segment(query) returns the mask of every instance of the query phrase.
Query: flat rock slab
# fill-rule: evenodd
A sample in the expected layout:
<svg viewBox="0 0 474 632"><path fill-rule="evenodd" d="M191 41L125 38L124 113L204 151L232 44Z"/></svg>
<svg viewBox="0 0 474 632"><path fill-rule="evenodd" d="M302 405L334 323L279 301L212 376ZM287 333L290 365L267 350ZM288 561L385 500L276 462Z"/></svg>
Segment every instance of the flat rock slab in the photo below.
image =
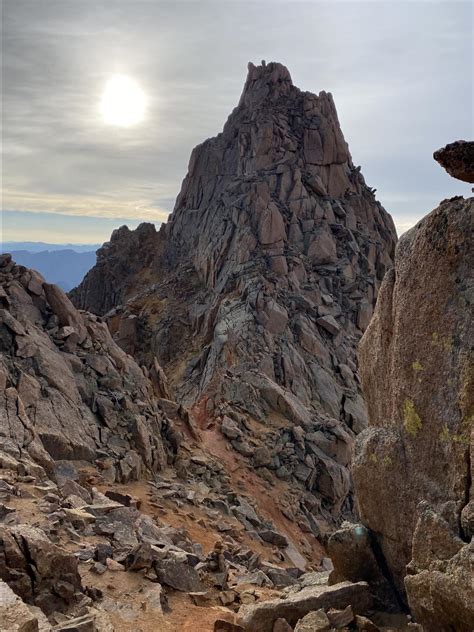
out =
<svg viewBox="0 0 474 632"><path fill-rule="evenodd" d="M315 610L333 608L341 610L351 605L355 614L363 614L368 611L371 606L372 601L367 582L354 583L348 582L342 582L331 586L313 586L302 590L284 599L271 600L255 604L242 606L239 611L240 622L247 632L272 632L274 622L280 618L286 619L289 624L293 626L308 613Z"/></svg>

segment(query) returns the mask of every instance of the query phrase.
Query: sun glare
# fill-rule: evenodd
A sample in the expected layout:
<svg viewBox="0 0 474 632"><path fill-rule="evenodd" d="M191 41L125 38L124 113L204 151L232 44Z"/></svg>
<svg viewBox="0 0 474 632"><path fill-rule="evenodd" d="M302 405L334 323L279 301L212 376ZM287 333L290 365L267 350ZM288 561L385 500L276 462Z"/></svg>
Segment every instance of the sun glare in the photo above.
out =
<svg viewBox="0 0 474 632"><path fill-rule="evenodd" d="M137 124L143 119L146 106L146 101L145 94L137 83L132 79L124 75L115 75L109 79L105 87L100 106L101 113L104 121L108 124L117 126L128 127Z"/></svg>

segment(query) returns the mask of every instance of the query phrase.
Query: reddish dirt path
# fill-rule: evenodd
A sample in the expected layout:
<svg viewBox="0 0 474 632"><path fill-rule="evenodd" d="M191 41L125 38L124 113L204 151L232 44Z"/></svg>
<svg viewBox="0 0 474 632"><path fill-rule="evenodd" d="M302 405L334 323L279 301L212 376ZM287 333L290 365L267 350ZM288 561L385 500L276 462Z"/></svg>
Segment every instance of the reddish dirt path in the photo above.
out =
<svg viewBox="0 0 474 632"><path fill-rule="evenodd" d="M262 516L272 521L275 526L276 530L286 535L296 548L300 550L302 543L306 550L311 550L311 564L317 565L326 554L323 546L310 534L304 533L296 523L286 518L279 507L276 500L282 496L288 489L287 484L275 478L275 485L271 487L249 468L243 457L233 450L229 450L228 443L217 428L213 425L209 428L201 428L202 444L209 452L220 459L225 466L234 487L242 490L244 494L257 501L258 509Z"/></svg>

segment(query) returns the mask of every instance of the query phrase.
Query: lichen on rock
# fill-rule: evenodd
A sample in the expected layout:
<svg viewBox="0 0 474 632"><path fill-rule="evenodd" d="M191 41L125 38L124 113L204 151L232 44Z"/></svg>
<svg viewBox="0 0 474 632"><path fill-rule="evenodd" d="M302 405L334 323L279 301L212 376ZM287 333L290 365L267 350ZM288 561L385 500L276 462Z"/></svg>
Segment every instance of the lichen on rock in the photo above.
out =
<svg viewBox="0 0 474 632"><path fill-rule="evenodd" d="M422 422L420 417L416 410L413 400L406 399L403 406L403 411L404 427L407 432L415 439L422 426Z"/></svg>

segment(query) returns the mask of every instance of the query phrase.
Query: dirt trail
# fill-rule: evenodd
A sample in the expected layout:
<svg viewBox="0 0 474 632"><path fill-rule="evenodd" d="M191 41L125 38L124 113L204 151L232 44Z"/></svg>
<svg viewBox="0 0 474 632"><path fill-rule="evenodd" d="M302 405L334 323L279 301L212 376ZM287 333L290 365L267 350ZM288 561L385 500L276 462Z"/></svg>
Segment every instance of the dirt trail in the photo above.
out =
<svg viewBox="0 0 474 632"><path fill-rule="evenodd" d="M228 443L216 427L212 426L201 430L202 444L210 453L217 457L224 463L227 472L231 478L232 485L257 502L258 510L263 517L272 521L277 531L284 533L297 549L307 551L312 565L317 566L326 553L323 546L310 534L304 533L296 523L288 519L282 512L276 500L280 498L288 491L288 485L282 481L276 482L272 485L263 480L253 471L249 469L244 459L233 450L229 450Z"/></svg>

